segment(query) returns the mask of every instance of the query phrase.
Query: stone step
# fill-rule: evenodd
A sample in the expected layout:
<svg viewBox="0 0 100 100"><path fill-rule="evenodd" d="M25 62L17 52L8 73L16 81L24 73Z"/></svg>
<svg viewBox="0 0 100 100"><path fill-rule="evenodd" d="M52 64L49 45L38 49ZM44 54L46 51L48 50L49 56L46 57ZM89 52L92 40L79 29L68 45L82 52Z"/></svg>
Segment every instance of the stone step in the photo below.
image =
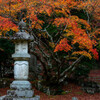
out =
<svg viewBox="0 0 100 100"><path fill-rule="evenodd" d="M33 97L34 93L34 91L32 90L8 90L7 92L7 96L14 97L26 97L24 98L28 97L31 98L29 97Z"/></svg>
<svg viewBox="0 0 100 100"><path fill-rule="evenodd" d="M89 79L96 79L100 80L100 75L99 77L95 76L97 77L93 76L95 77L89 77Z"/></svg>
<svg viewBox="0 0 100 100"><path fill-rule="evenodd" d="M0 100L40 100L40 96L36 95L36 96L29 98L24 98L18 97L20 98L14 97L4 96L0 97Z"/></svg>

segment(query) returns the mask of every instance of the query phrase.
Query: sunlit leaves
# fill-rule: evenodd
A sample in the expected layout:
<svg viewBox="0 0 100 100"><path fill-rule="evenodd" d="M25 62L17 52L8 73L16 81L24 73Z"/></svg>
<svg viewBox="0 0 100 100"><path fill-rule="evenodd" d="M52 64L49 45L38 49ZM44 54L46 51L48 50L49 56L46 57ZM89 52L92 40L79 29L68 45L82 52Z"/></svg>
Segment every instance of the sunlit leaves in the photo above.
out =
<svg viewBox="0 0 100 100"><path fill-rule="evenodd" d="M76 50L78 53L78 54L86 56L86 54L88 55L87 58L88 56L91 60L91 53L93 53L94 57L94 58L98 58L96 50L93 47L97 45L96 39L97 41L96 34L99 34L99 32L92 32L88 34L87 35L87 31L91 32L91 28L89 24L86 20L80 19L78 16L72 15L70 11L73 9L80 10L80 9L84 9L84 10L88 8L87 12L91 13L92 9L92 6L96 3L92 0L83 0L85 1L79 0L4 0L0 0L1 4L0 5L0 15L2 15L1 19L0 20L0 28L1 32L6 32L10 30L11 29L15 31L17 30L17 29L16 25L11 22L11 20L19 22L22 18L25 20L29 20L28 24L29 28L33 29L37 29L41 30L44 28L44 24L48 24L47 26L51 25L52 23L52 26L56 27L56 31L57 31L56 35L51 35L57 37L59 33L61 35L58 44L52 41L49 41L49 47L50 45L53 49L55 47L54 53L55 52L59 51L63 51L67 52L70 51L70 52L75 54ZM43 38L48 38L49 40L53 40L55 39L50 39L50 35L54 33L50 32L48 36L45 32L43 32L36 34L40 37L43 36ZM39 15L40 17L43 13L44 19L40 18ZM23 10L24 8L27 12L24 14ZM80 53L79 50L78 52L76 48L80 49ZM99 9L99 8L96 8L98 13ZM75 47L76 44L78 44L78 47ZM94 4L91 3L94 2ZM96 14L98 14L97 12ZM17 14L17 18L16 16ZM24 15L26 16L23 16ZM3 18L4 17L6 18Z"/></svg>
<svg viewBox="0 0 100 100"><path fill-rule="evenodd" d="M71 50L73 48L68 44L68 40L65 38L63 39L61 39L60 43L57 45L54 51L55 52L59 51L63 51L67 52Z"/></svg>
<svg viewBox="0 0 100 100"><path fill-rule="evenodd" d="M73 55L83 55L89 58L90 60L92 58L91 54L85 51L76 51L71 54Z"/></svg>
<svg viewBox="0 0 100 100"><path fill-rule="evenodd" d="M9 18L5 18L0 16L0 29L1 33L3 31L5 31L5 34L8 30L9 32L11 28L13 31L17 31L18 29L18 28Z"/></svg>
<svg viewBox="0 0 100 100"><path fill-rule="evenodd" d="M95 49L91 49L90 52L94 53L93 54L94 59L97 59L98 61L99 57L98 53L96 49L95 47Z"/></svg>
<svg viewBox="0 0 100 100"><path fill-rule="evenodd" d="M52 42L49 42L49 44L53 49L55 46L56 45Z"/></svg>

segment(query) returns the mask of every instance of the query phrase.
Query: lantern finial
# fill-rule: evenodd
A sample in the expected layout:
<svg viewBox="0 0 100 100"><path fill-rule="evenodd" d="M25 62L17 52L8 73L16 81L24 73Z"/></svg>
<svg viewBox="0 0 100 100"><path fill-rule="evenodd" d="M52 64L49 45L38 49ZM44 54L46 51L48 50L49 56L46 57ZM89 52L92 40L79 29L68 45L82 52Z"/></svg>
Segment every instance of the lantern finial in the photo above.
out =
<svg viewBox="0 0 100 100"><path fill-rule="evenodd" d="M26 28L26 24L23 20L23 19L19 22L18 26L19 24L19 30L22 32L24 32Z"/></svg>

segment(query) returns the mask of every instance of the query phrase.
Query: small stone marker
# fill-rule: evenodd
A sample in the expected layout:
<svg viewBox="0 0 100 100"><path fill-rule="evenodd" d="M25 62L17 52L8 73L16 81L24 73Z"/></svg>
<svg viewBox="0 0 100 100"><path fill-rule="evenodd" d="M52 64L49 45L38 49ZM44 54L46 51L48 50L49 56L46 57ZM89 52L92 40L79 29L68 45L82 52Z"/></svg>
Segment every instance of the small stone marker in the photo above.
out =
<svg viewBox="0 0 100 100"><path fill-rule="evenodd" d="M11 37L11 41L12 39L15 43L15 52L12 56L14 59L15 60L14 65L14 78L15 80L11 83L10 88L11 89L7 91L7 95L3 97L0 98L0 100L40 100L40 97L38 96L34 96L34 91L32 89L31 84L28 80L29 69L29 65L28 61L30 57L30 54L28 54L28 41L29 43L32 39L33 41L33 37L29 35L29 34L25 32L26 25L27 24L23 22L23 19L19 24L19 32L16 33L14 37Z"/></svg>
<svg viewBox="0 0 100 100"><path fill-rule="evenodd" d="M78 100L78 98L76 97L72 97L72 100Z"/></svg>

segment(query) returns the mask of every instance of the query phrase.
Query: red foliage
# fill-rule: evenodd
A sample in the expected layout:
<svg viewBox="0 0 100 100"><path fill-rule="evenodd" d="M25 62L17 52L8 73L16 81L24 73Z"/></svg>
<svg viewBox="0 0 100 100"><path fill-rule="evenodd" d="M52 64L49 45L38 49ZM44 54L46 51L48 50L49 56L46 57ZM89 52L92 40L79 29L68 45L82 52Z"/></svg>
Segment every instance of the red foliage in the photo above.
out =
<svg viewBox="0 0 100 100"><path fill-rule="evenodd" d="M23 0L18 0L19 3L23 2L21 1Z"/></svg>
<svg viewBox="0 0 100 100"><path fill-rule="evenodd" d="M9 31L11 29L15 31L19 30L18 29L18 25L17 27L9 18L5 18L0 16L0 28L1 32L5 31Z"/></svg>
<svg viewBox="0 0 100 100"><path fill-rule="evenodd" d="M59 51L65 50L63 51L67 52L69 51L73 48L68 44L68 41L65 37L64 39L62 39L58 45L56 47L54 51L54 52Z"/></svg>
<svg viewBox="0 0 100 100"><path fill-rule="evenodd" d="M99 56L96 48L94 49L89 50L93 53L93 55L94 59L95 59L99 60Z"/></svg>
<svg viewBox="0 0 100 100"><path fill-rule="evenodd" d="M91 13L94 4L95 7L95 2L92 2L95 0L4 0L5 1L0 4L0 15L4 16L2 17L0 17L0 31L3 33L5 33L11 29L16 31L16 27L11 20L19 21L16 16L18 12L22 11L22 9L26 9L27 11L27 13L24 19L30 19L31 21L29 27L30 28L35 29L33 28L41 30L43 25L45 22L45 21L49 24L53 24L54 25L61 30L62 30L62 34L60 35L66 34L66 36L64 36L64 39L60 38L62 40L57 44L57 46L55 41L51 41L49 42L52 48L53 47L56 45L54 52L65 50L63 51L67 52L72 50L71 54L72 53L75 51L75 52L78 50L74 50L74 46L77 42L79 45L79 49L82 51L85 51L84 50L91 55L92 52L93 54L95 59L98 59L98 54L96 51L92 50L94 45L97 46L93 42L91 34L91 28L89 24L90 23L85 20L79 18L79 17L72 14L71 15L71 10L74 9L80 10L84 10L90 13ZM37 16L42 14L50 16L47 18L49 19L42 20L38 18L39 17ZM69 46L67 39L68 41L69 36L71 36L73 37L71 41L69 42L71 43ZM98 4L96 9L99 11ZM88 56L86 57L93 58ZM46 37L44 34L44 38ZM6 6L6 7L4 6L5 4ZM90 52L88 51L91 51L91 54ZM83 53L80 54L84 54L84 52ZM99 15L98 12L97 14ZM20 16L21 17L23 14ZM54 16L56 17L51 17ZM89 31L88 33L86 32ZM49 36L50 38L50 33ZM0 0L1 2L2 0ZM84 56L86 56L85 54ZM99 0L96 0L97 1ZM89 9L90 8L92 9Z"/></svg>

